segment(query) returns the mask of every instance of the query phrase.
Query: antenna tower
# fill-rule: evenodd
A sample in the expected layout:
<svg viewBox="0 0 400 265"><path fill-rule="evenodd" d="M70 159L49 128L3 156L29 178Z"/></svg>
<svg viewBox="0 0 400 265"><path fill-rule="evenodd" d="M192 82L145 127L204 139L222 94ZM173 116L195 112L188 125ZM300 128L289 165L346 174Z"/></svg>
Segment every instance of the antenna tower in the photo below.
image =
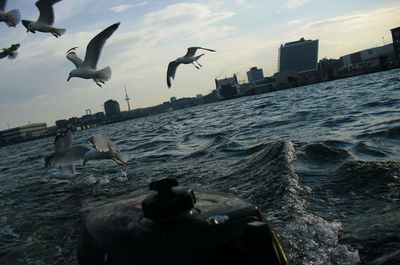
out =
<svg viewBox="0 0 400 265"><path fill-rule="evenodd" d="M130 104L129 99L130 101L130 99L127 93L126 86L124 85L125 92L126 96L125 100L127 101L128 107L128 111L131 111Z"/></svg>

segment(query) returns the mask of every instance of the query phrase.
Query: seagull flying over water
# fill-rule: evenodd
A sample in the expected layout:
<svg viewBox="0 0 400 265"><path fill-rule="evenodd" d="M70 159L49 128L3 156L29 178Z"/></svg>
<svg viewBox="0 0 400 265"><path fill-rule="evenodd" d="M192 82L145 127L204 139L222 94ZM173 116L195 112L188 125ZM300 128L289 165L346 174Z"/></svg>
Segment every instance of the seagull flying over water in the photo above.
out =
<svg viewBox="0 0 400 265"><path fill-rule="evenodd" d="M20 44L12 44L11 47L7 48L3 48L0 53L0 59L2 59L6 57L11 60L16 58L18 54L18 52L16 52L20 46Z"/></svg>
<svg viewBox="0 0 400 265"><path fill-rule="evenodd" d="M177 67L182 63L185 64L193 64L198 70L200 66L201 67L203 66L197 62L204 54L201 54L197 56L195 56L196 51L199 49L205 50L213 52L217 52L216 51L211 49L199 47L189 47L185 56L177 58L177 59L169 63L167 71L167 84L169 89L171 86L171 78L174 80ZM195 61L198 65L194 64Z"/></svg>
<svg viewBox="0 0 400 265"><path fill-rule="evenodd" d="M43 32L47 33L48 32L55 36L57 38L64 34L66 31L65 29L55 28L53 27L54 19L55 21L54 14L53 5L61 1L62 0L40 0L36 2L37 9L38 8L40 12L39 17L37 21L22 20L22 24L24 25L28 32L36 33L36 31Z"/></svg>
<svg viewBox="0 0 400 265"><path fill-rule="evenodd" d="M70 128L65 132L58 134L55 139L55 152L52 154L45 157L45 167L54 166L59 166L59 170L61 174L67 172L71 175L75 175L75 168L74 166L77 162L82 161L84 166L89 160L99 160L110 159L120 165L127 166L128 163L126 158L112 141L102 135L98 134L90 138L88 146L84 144L80 145L72 145L72 132Z"/></svg>
<svg viewBox="0 0 400 265"><path fill-rule="evenodd" d="M21 19L19 10L14 9L8 12L5 12L5 6L7 2L7 0L0 0L0 22L4 22L10 27L16 27L16 26L20 21Z"/></svg>
<svg viewBox="0 0 400 265"><path fill-rule="evenodd" d="M86 51L84 62L76 55L75 51L77 47L72 48L68 50L66 57L77 67L73 70L69 73L68 81L73 77L77 77L87 79L92 79L100 87L107 81L111 78L111 69L109 66L101 70L96 70L98 61L103 47L107 40L115 31L119 27L120 23L115 23L104 30L98 34L91 40L87 46Z"/></svg>

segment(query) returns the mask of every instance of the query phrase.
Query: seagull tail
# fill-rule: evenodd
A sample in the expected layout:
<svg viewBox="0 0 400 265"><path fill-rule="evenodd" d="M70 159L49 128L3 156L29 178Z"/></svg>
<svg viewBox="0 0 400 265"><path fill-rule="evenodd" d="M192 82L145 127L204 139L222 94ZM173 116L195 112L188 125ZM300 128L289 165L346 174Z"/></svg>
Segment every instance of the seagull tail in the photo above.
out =
<svg viewBox="0 0 400 265"><path fill-rule="evenodd" d="M109 66L105 68L98 71L98 75L99 79L105 82L106 81L110 80L112 73L111 69Z"/></svg>
<svg viewBox="0 0 400 265"><path fill-rule="evenodd" d="M61 29L57 28L53 30L55 31L54 32L59 36L63 35L64 33L65 35L66 29Z"/></svg>
<svg viewBox="0 0 400 265"><path fill-rule="evenodd" d="M20 22L21 18L20 11L16 9L15 9L6 13L7 20L4 22L10 27L16 27L16 25Z"/></svg>
<svg viewBox="0 0 400 265"><path fill-rule="evenodd" d="M8 59L13 60L11 59L15 59L18 55L18 52L12 52L8 55Z"/></svg>

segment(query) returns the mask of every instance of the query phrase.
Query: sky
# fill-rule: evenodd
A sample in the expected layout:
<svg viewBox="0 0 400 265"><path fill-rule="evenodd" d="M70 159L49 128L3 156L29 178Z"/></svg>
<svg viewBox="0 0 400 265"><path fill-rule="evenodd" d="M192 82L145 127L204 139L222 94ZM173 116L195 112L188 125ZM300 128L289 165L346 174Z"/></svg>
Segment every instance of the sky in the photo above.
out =
<svg viewBox="0 0 400 265"><path fill-rule="evenodd" d="M277 70L279 45L300 39L319 39L319 58L339 58L340 56L392 42L390 29L400 26L400 2L395 0L235 0L180 1L166 0L64 0L54 5L55 27L66 28L66 34L58 38L46 33L27 33L21 22L16 28L7 27L5 23L0 22L0 48L8 47L14 43L20 43L19 56L14 60L0 59L0 130L38 122L44 122L53 127L55 120L82 116L88 108L93 112L104 111L103 103L109 99L117 100L122 110L127 110L124 88L126 86L132 109L157 105L174 97L193 97L199 94L205 95L215 88L214 79L227 77L237 74L240 81L247 81L246 72L253 66L263 69L265 76L272 76ZM104 46L98 65L98 70L110 65L113 77L101 89L91 80L73 78L67 83L68 73L74 69L74 65L66 59L65 54L69 48L78 46L77 55L84 59L87 44L95 35L116 22L122 23ZM216 53L207 52L199 61L204 67L199 70L192 65L180 65L170 89L166 86L166 70L169 62L185 54L187 47L198 46L215 49ZM23 19L36 20L39 14L33 0L9 0L5 10L19 9Z"/></svg>

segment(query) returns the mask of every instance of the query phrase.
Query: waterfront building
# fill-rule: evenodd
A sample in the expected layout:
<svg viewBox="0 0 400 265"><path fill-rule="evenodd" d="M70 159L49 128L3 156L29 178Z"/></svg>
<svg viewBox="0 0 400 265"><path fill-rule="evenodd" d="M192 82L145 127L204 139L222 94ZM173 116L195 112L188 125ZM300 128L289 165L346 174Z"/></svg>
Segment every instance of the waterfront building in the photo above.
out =
<svg viewBox="0 0 400 265"><path fill-rule="evenodd" d="M70 123L69 120L64 119L60 119L60 120L55 121L56 126L59 130L66 129Z"/></svg>
<svg viewBox="0 0 400 265"><path fill-rule="evenodd" d="M315 71L317 70L318 52L318 48L319 40L306 40L303 38L299 39L301 40L290 42L280 46L279 51L278 66L279 72L294 71L300 74Z"/></svg>
<svg viewBox="0 0 400 265"><path fill-rule="evenodd" d="M36 138L43 136L47 134L47 127L46 123L34 123L30 124L5 130L0 132L1 137L5 142L14 143L21 142L29 139Z"/></svg>
<svg viewBox="0 0 400 265"><path fill-rule="evenodd" d="M204 104L204 98L202 94L197 94L196 97L197 103L200 104Z"/></svg>
<svg viewBox="0 0 400 265"><path fill-rule="evenodd" d="M105 114L108 120L109 119L119 115L121 113L119 104L117 101L113 100L110 99L104 103Z"/></svg>
<svg viewBox="0 0 400 265"><path fill-rule="evenodd" d="M252 83L256 81L263 80L264 78L263 70L256 67L252 67L248 72L247 70L247 74L248 82L251 83Z"/></svg>
<svg viewBox="0 0 400 265"><path fill-rule="evenodd" d="M400 53L400 27L398 27L396 28L391 29L391 31L393 42L393 47L398 57Z"/></svg>
<svg viewBox="0 0 400 265"><path fill-rule="evenodd" d="M372 48L363 50L340 57L340 59L344 68L352 67L353 68L371 67L375 66L380 65L380 57L385 56L389 56L394 53L394 49L393 44L388 44L386 45Z"/></svg>
<svg viewBox="0 0 400 265"><path fill-rule="evenodd" d="M236 75L233 75L233 77L227 77L223 79L215 79L216 90L218 99L223 99L232 98L237 96L240 95L240 86L237 79Z"/></svg>

